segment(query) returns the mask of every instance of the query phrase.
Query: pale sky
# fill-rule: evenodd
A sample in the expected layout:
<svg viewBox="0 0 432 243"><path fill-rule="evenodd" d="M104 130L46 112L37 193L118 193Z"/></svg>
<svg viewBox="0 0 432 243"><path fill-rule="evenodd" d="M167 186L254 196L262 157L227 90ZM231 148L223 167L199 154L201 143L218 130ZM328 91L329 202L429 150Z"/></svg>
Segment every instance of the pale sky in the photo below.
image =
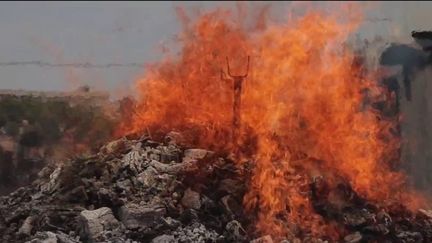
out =
<svg viewBox="0 0 432 243"><path fill-rule="evenodd" d="M175 13L175 6L196 7L207 9L217 6L235 7L236 2L0 2L0 63L31 61L41 61L54 64L59 63L88 62L93 64L126 63L148 63L162 57L158 46L162 43L170 43L180 28ZM74 88L77 84L88 84L101 89L112 90L128 89L137 77L145 71L141 68L133 67L90 68L71 68L41 67L33 65L19 66L0 66L0 89L62 90ZM432 29L429 16L432 11L432 2L382 2L369 8L367 14L369 19L391 19L391 21L366 22L359 32L362 36L370 38L380 31L382 36L399 34L407 40L410 40L410 31L414 29ZM272 2L272 15L284 15L291 3L287 2ZM247 4L258 5L264 3L254 2Z"/></svg>

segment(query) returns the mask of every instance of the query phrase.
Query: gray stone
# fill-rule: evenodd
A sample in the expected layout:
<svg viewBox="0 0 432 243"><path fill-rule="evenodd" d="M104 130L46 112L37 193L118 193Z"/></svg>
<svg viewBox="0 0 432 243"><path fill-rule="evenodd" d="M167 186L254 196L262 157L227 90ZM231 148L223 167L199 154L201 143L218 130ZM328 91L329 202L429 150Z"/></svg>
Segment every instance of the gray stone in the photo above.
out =
<svg viewBox="0 0 432 243"><path fill-rule="evenodd" d="M46 232L37 232L35 235L34 239L30 240L32 241L28 241L25 243L59 243L58 241L55 233L48 231L44 231Z"/></svg>
<svg viewBox="0 0 432 243"><path fill-rule="evenodd" d="M202 149L187 149L189 150L185 150L183 160L183 162L188 162L200 160L205 158L214 154L214 152Z"/></svg>
<svg viewBox="0 0 432 243"><path fill-rule="evenodd" d="M159 236L155 238L150 242L155 243L175 243L176 241L174 237L175 236L169 235L164 234L164 235Z"/></svg>
<svg viewBox="0 0 432 243"><path fill-rule="evenodd" d="M228 241L233 242L244 242L246 239L246 232L238 221L235 220L228 222L225 228L225 237Z"/></svg>
<svg viewBox="0 0 432 243"><path fill-rule="evenodd" d="M145 187L150 187L155 186L157 177L158 175L157 170L150 166L147 169L138 175L138 181Z"/></svg>
<svg viewBox="0 0 432 243"><path fill-rule="evenodd" d="M266 235L266 236L261 237L253 240L249 242L252 243L272 243L274 242L271 236L270 235Z"/></svg>
<svg viewBox="0 0 432 243"><path fill-rule="evenodd" d="M234 195L239 194L243 188L243 186L240 181L232 179L225 179L220 182L218 189L219 190L226 193Z"/></svg>
<svg viewBox="0 0 432 243"><path fill-rule="evenodd" d="M123 138L111 142L101 148L101 152L105 154L115 154L119 153L124 150L127 146L126 142L128 141L124 138Z"/></svg>
<svg viewBox="0 0 432 243"><path fill-rule="evenodd" d="M78 238L80 237L75 237L65 234L61 232L57 232L56 234L57 240L58 238L58 243L78 243L80 242Z"/></svg>
<svg viewBox="0 0 432 243"><path fill-rule="evenodd" d="M33 227L32 223L33 223L34 218L32 216L28 216L24 221L18 232L18 234L26 236L29 236Z"/></svg>
<svg viewBox="0 0 432 243"><path fill-rule="evenodd" d="M32 240L25 242L28 243L78 243L81 242L77 239L71 236L65 234L61 232L58 232L54 233L49 231L45 231L43 232L37 232L33 238Z"/></svg>
<svg viewBox="0 0 432 243"><path fill-rule="evenodd" d="M172 229L174 229L180 226L181 224L181 222L170 217L166 217L168 218L162 218L163 223L168 227Z"/></svg>
<svg viewBox="0 0 432 243"><path fill-rule="evenodd" d="M162 163L156 160L151 160L149 164L154 168L155 168L157 172L161 173L165 173L174 175L179 173L182 172L192 171L196 169L196 161L190 161L181 163L167 164Z"/></svg>
<svg viewBox="0 0 432 243"><path fill-rule="evenodd" d="M125 179L127 180L118 181L116 184L117 187L122 190L126 192L129 192L131 190L132 186L132 184L130 180L129 179Z"/></svg>
<svg viewBox="0 0 432 243"><path fill-rule="evenodd" d="M360 232L355 232L351 234L344 237L344 241L348 243L353 243L360 242L362 239L362 234L361 236Z"/></svg>
<svg viewBox="0 0 432 243"><path fill-rule="evenodd" d="M121 221L126 227L128 229L146 228L155 226L161 219L166 213L165 207L160 205L153 206L143 205L143 206L132 203L130 203L121 207L119 212L119 216Z"/></svg>
<svg viewBox="0 0 432 243"><path fill-rule="evenodd" d="M184 193L182 200L181 198L181 203L184 207L198 210L201 207L200 194L194 191L192 191L189 187Z"/></svg>
<svg viewBox="0 0 432 243"><path fill-rule="evenodd" d="M432 219L432 210L419 209L418 212L423 215L431 219Z"/></svg>
<svg viewBox="0 0 432 243"><path fill-rule="evenodd" d="M95 240L102 236L104 231L118 229L121 225L113 215L111 208L104 207L94 210L85 210L80 213L80 234L83 239Z"/></svg>
<svg viewBox="0 0 432 243"><path fill-rule="evenodd" d="M140 144L133 146L133 150L123 156L122 163L123 166L128 168L136 175L143 171L147 166L148 163L144 160L144 156L141 149L140 148Z"/></svg>
<svg viewBox="0 0 432 243"><path fill-rule="evenodd" d="M44 184L42 184L40 188L42 192L49 193L51 193L56 190L59 186L59 177L61 173L63 167L59 166L50 174L48 182Z"/></svg>
<svg viewBox="0 0 432 243"><path fill-rule="evenodd" d="M206 229L205 226L199 223L194 223L194 224L186 226L187 227L180 227L178 228L172 233L175 237L178 242L225 242L223 236L218 235L215 231Z"/></svg>
<svg viewBox="0 0 432 243"><path fill-rule="evenodd" d="M169 163L173 162L177 163L181 162L180 157L181 159L181 152L176 146L172 145L167 145L169 146L159 146L158 148L160 152L160 158L159 158L162 163Z"/></svg>

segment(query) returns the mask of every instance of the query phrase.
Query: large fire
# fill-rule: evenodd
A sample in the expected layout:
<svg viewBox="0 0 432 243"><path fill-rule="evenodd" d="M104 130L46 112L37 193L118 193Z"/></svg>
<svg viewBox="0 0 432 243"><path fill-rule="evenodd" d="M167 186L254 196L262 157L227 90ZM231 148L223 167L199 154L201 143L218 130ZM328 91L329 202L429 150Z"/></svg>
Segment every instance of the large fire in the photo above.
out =
<svg viewBox="0 0 432 243"><path fill-rule="evenodd" d="M182 48L180 57L172 57L151 66L137 84L141 99L135 110L133 117L126 118L121 128L121 134L136 132L151 132L153 136L175 130L184 133L193 144L223 151L236 151L236 159L240 165L245 161L253 161L252 176L248 192L244 199L244 206L251 212L257 213L256 228L259 232L280 235L286 234L291 224L329 234L331 230L314 211L310 202L310 196L304 190L306 185L321 175L334 184L341 179L347 181L358 194L372 201L410 200L414 198L410 193L402 189L405 181L403 175L390 169L390 164L397 156L399 142L395 135L395 120L389 120L372 108L371 104L383 98L383 93L373 73L367 73L354 63L355 55L346 43L348 37L360 23L359 13L351 19L344 19L312 11L299 18L291 18L283 24L270 24L265 22L264 13L257 20L257 24L247 28L239 22L231 11L219 9L203 14L194 21L182 14L184 30L180 37ZM244 79L241 100L241 123L238 140L232 140L233 100L233 80L221 77L221 70L226 73L226 58L228 57L233 75L244 74L248 55L251 61L248 76Z"/></svg>

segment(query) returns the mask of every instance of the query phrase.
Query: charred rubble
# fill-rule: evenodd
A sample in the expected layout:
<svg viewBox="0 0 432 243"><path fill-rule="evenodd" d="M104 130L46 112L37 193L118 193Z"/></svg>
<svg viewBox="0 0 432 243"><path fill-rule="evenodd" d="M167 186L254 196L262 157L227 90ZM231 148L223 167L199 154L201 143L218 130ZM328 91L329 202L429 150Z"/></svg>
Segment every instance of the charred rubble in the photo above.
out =
<svg viewBox="0 0 432 243"><path fill-rule="evenodd" d="M62 163L50 164L41 170L38 177L30 186L22 187L9 195L0 198L0 233L2 242L60 242L64 243L87 242L248 242L332 242L331 240L314 238L306 232L296 232L285 239L273 238L268 235L258 235L253 228L252 216L242 210L242 198L245 192L248 179L247 162L242 170L224 155L201 149L189 148L178 145L172 136L167 136L165 142L160 143L153 141L147 137L137 138L123 138L103 146L98 153L88 157L78 157ZM384 208L370 203L360 197L344 182L333 188L327 184L324 177L311 179L309 193L315 211L327 221L337 225L341 233L340 242L432 242L432 212L423 210L413 213L399 204ZM332 202L335 193L339 198L338 203ZM340 200L344 202L341 207Z"/></svg>
<svg viewBox="0 0 432 243"><path fill-rule="evenodd" d="M40 171L38 179L30 186L20 188L11 194L0 199L0 233L2 242L222 242L227 241L240 242L246 239L246 233L242 225L246 225L240 203L245 188L232 162L223 159L212 152L200 149L183 149L171 142L161 144L145 138L135 140L121 139L102 147L99 153L89 157L73 159L59 165L50 164Z"/></svg>

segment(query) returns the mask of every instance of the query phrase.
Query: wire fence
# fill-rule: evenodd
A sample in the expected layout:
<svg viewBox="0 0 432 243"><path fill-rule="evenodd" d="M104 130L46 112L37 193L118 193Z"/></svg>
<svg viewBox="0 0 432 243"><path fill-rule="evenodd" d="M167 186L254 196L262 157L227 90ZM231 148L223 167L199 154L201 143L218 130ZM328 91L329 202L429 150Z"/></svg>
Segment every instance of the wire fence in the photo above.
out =
<svg viewBox="0 0 432 243"><path fill-rule="evenodd" d="M143 68L145 64L139 63L117 63L97 64L88 62L80 63L75 62L73 63L53 63L41 61L37 60L38 61L16 61L4 62L0 62L0 67L26 66L33 66L45 68L89 68L87 69L94 68L101 68L99 69L108 68L128 67L133 68Z"/></svg>

